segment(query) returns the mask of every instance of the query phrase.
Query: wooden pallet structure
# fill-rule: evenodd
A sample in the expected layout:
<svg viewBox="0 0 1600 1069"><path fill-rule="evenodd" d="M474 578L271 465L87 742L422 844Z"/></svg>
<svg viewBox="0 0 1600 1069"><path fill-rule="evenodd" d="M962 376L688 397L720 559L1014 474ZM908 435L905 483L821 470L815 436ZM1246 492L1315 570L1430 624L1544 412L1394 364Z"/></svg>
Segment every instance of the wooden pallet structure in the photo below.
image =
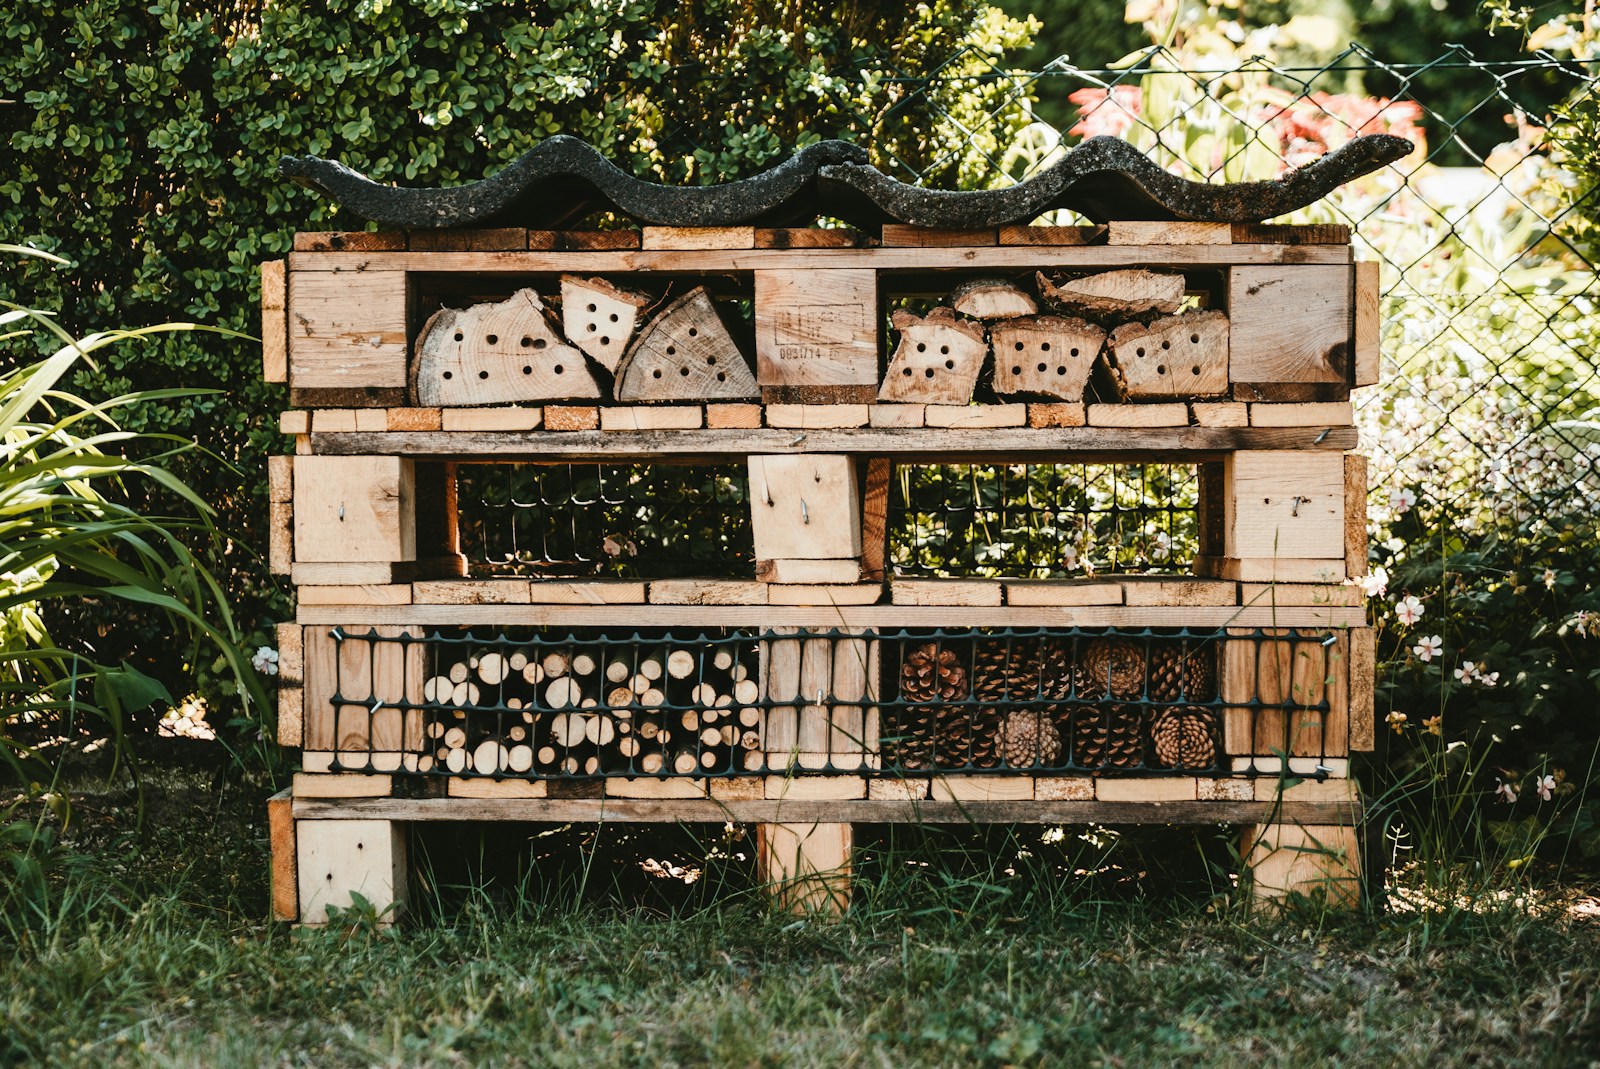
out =
<svg viewBox="0 0 1600 1069"><path fill-rule="evenodd" d="M752 822L763 876L787 906L830 911L849 902L852 825L901 821L1238 824L1257 897L1306 892L1352 902L1360 873L1355 830L1363 814L1349 755L1373 748L1373 638L1354 578L1366 572L1366 470L1351 417L1350 391L1378 378L1376 265L1356 262L1344 227L1115 221L1100 227L1008 226L958 232L889 224L873 239L845 229L665 228L588 233L517 229L299 234L287 260L262 267L265 377L291 390L281 427L295 448L271 463L272 567L295 584L298 616L280 627L279 742L303 753L292 788L271 801L275 916L314 925L357 892L373 903L405 903L406 826L427 821ZM886 549L890 483L899 465L953 462L993 464L1175 462L1197 470L1199 550L1188 573L1063 579L899 577ZM753 575L670 578L486 574L462 552L457 476L469 463L736 464L747 486Z"/></svg>

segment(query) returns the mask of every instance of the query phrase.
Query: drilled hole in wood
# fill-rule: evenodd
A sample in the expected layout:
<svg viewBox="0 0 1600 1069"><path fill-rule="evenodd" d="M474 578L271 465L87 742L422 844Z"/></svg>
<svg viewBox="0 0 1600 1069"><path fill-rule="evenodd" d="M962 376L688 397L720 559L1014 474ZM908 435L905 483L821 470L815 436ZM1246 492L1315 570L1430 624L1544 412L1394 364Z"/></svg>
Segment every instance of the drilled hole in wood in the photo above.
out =
<svg viewBox="0 0 1600 1069"><path fill-rule="evenodd" d="M524 375L531 375L533 370L532 366L524 366L522 370Z"/></svg>
<svg viewBox="0 0 1600 1069"><path fill-rule="evenodd" d="M1060 376L1064 376L1067 371L1066 367L1064 366L1058 366L1056 373Z"/></svg>
<svg viewBox="0 0 1600 1069"><path fill-rule="evenodd" d="M903 375L910 377L913 373L913 369L908 367L903 370Z"/></svg>
<svg viewBox="0 0 1600 1069"><path fill-rule="evenodd" d="M486 336L486 343L492 346L498 344L498 336L494 334L490 334Z"/></svg>
<svg viewBox="0 0 1600 1069"><path fill-rule="evenodd" d="M464 337L462 333L457 332L453 335L454 341L459 342L463 341Z"/></svg>
<svg viewBox="0 0 1600 1069"><path fill-rule="evenodd" d="M1136 348L1136 355L1139 357L1144 357L1146 354L1146 350L1142 347Z"/></svg>
<svg viewBox="0 0 1600 1069"><path fill-rule="evenodd" d="M925 343L921 343L919 342L916 347L916 352L925 352L927 347Z"/></svg>
<svg viewBox="0 0 1600 1069"><path fill-rule="evenodd" d="M1025 350L1025 346L1023 342L1019 341L1015 343L1015 349L1020 352Z"/></svg>
<svg viewBox="0 0 1600 1069"><path fill-rule="evenodd" d="M486 380L489 376L488 370L481 370L478 374L479 380Z"/></svg>
<svg viewBox="0 0 1600 1069"><path fill-rule="evenodd" d="M680 367L680 375L687 377L690 373L690 369L686 366L682 366L684 367Z"/></svg>
<svg viewBox="0 0 1600 1069"><path fill-rule="evenodd" d="M726 382L726 372L719 372L716 376L717 382Z"/></svg>
<svg viewBox="0 0 1600 1069"><path fill-rule="evenodd" d="M940 347L940 355L947 355L949 352L949 348L946 344Z"/></svg>
<svg viewBox="0 0 1600 1069"><path fill-rule="evenodd" d="M1194 366L1192 369L1192 374L1198 377L1201 373L1201 368L1198 366Z"/></svg>
<svg viewBox="0 0 1600 1069"><path fill-rule="evenodd" d="M1199 344L1200 339L1198 334L1191 334L1190 339L1192 344Z"/></svg>
<svg viewBox="0 0 1600 1069"><path fill-rule="evenodd" d="M558 364L553 367L553 372L558 375L562 374L564 371L563 365Z"/></svg>
<svg viewBox="0 0 1600 1069"><path fill-rule="evenodd" d="M446 371L442 373L445 380L450 380L453 376L452 372Z"/></svg>
<svg viewBox="0 0 1600 1069"><path fill-rule="evenodd" d="M586 333L593 334L597 332L598 328L597 324L591 323L586 325Z"/></svg>
<svg viewBox="0 0 1600 1069"><path fill-rule="evenodd" d="M652 371L652 377L656 379L660 379L662 377L662 373L660 369L655 369L657 370Z"/></svg>
<svg viewBox="0 0 1600 1069"><path fill-rule="evenodd" d="M713 355L714 356L708 356L706 359L708 366L715 366L717 362L717 358Z"/></svg>
<svg viewBox="0 0 1600 1069"><path fill-rule="evenodd" d="M670 356L674 356L676 354L676 350L675 346L670 345L665 348L666 355Z"/></svg>
<svg viewBox="0 0 1600 1069"><path fill-rule="evenodd" d="M532 346L537 350L541 350L547 347L547 341L542 338L535 338Z"/></svg>
<svg viewBox="0 0 1600 1069"><path fill-rule="evenodd" d="M1077 357L1080 355L1080 351L1077 347L1073 347L1070 351L1070 355L1073 357Z"/></svg>
<svg viewBox="0 0 1600 1069"><path fill-rule="evenodd" d="M1016 375L1020 375L1022 370L1020 366L1013 366L1011 374Z"/></svg>
<svg viewBox="0 0 1600 1069"><path fill-rule="evenodd" d="M597 311L597 306L592 303L586 305L586 312L593 313ZM592 327L589 329L593 329Z"/></svg>
<svg viewBox="0 0 1600 1069"><path fill-rule="evenodd" d="M520 340L520 346L524 348L532 347L533 339L529 336L524 335Z"/></svg>
<svg viewBox="0 0 1600 1069"><path fill-rule="evenodd" d="M1157 373L1162 375L1166 374L1166 367L1163 363L1163 365L1158 365L1157 369Z"/></svg>
<svg viewBox="0 0 1600 1069"><path fill-rule="evenodd" d="M928 368L925 372L925 376L930 379L934 377L935 373L933 368Z"/></svg>
<svg viewBox="0 0 1600 1069"><path fill-rule="evenodd" d="M603 345L609 345L609 337L604 337L604 336L600 338L600 343Z"/></svg>
<svg viewBox="0 0 1600 1069"><path fill-rule="evenodd" d="M1041 351L1046 352L1050 351L1052 345L1048 342L1042 342L1041 345Z"/></svg>
<svg viewBox="0 0 1600 1069"><path fill-rule="evenodd" d="M955 365L953 360L946 360L945 365L946 369L953 369Z"/></svg>
<svg viewBox="0 0 1600 1069"><path fill-rule="evenodd" d="M615 323L619 321L619 317L617 313L613 313L609 315L609 322Z"/></svg>
<svg viewBox="0 0 1600 1069"><path fill-rule="evenodd" d="M690 327L687 332L689 337L696 337L698 333L698 329L695 327Z"/></svg>

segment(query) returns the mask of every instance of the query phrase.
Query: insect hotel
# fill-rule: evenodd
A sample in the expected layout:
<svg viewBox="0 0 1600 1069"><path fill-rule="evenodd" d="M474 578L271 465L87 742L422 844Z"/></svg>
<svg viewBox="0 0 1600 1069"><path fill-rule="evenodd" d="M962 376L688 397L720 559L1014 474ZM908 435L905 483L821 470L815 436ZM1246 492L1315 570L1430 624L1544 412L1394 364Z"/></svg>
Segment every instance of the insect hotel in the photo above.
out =
<svg viewBox="0 0 1600 1069"><path fill-rule="evenodd" d="M788 908L838 910L849 903L853 824L905 821L1237 824L1254 895L1358 893L1360 800L1348 759L1373 745L1373 639L1353 577L1364 574L1366 473L1348 397L1378 375L1377 265L1355 262L1346 227L1264 224L1411 150L1399 138L1367 137L1275 183L1214 187L1174 179L1119 141L1092 139L1027 184L980 194L911 189L867 166L856 147L828 141L751 180L713 188L672 190L627 178L582 143L555 137L490 180L453 190L395 190L322 160L285 160L284 171L383 229L297 235L289 258L261 269L266 377L291 391L281 426L295 450L271 461L272 568L294 582L298 616L281 627L280 743L303 752L292 789L271 800L275 916L314 925L357 893L374 904L405 904L407 825L423 821L738 822L753 824L761 877ZM1028 225L1060 207L1101 222L1088 226ZM601 212L633 229L570 229Z"/></svg>

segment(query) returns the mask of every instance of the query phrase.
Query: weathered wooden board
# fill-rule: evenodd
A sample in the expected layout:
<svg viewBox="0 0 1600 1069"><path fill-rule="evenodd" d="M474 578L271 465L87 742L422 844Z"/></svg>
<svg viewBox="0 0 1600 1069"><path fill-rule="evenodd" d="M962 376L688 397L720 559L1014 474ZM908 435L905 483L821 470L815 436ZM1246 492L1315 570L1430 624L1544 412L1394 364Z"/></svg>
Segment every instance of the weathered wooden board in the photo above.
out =
<svg viewBox="0 0 1600 1069"><path fill-rule="evenodd" d="M415 560L416 551L416 524L413 461L394 456L297 456L293 470L295 494L294 519L295 541L294 560L307 562L374 562Z"/></svg>
<svg viewBox="0 0 1600 1069"><path fill-rule="evenodd" d="M268 382L279 383L288 381L287 297L287 277L285 260L270 260L260 264L260 299L263 379Z"/></svg>
<svg viewBox="0 0 1600 1069"><path fill-rule="evenodd" d="M504 301L461 310L445 308L431 316L419 337L414 386L416 404L428 406L507 404L513 402L600 398L604 393L581 352L564 341L549 320L542 300L534 289L523 288Z"/></svg>
<svg viewBox="0 0 1600 1069"><path fill-rule="evenodd" d="M1230 323L1230 376L1234 382L1247 384L1332 383L1349 384L1351 371L1351 268L1336 266L1324 267L1308 266L1278 267L1236 266L1228 270L1228 312Z"/></svg>
<svg viewBox="0 0 1600 1069"><path fill-rule="evenodd" d="M1342 564L1346 554L1344 518L1345 468L1343 455L1301 452L1239 451L1224 458L1225 506L1224 556L1231 558L1339 560Z"/></svg>
<svg viewBox="0 0 1600 1069"><path fill-rule="evenodd" d="M810 455L806 456L753 456L749 458L749 481L755 556L764 560L787 559L835 560L862 556L861 498L853 459L840 455Z"/></svg>
<svg viewBox="0 0 1600 1069"><path fill-rule="evenodd" d="M948 303L957 313L985 321L1013 319L1037 314L1039 309L1035 297L1016 284L1005 279L989 278L979 278L964 281L952 291Z"/></svg>
<svg viewBox="0 0 1600 1069"><path fill-rule="evenodd" d="M758 396L754 377L704 287L695 287L649 321L616 368L616 400L633 403L684 400L749 400Z"/></svg>
<svg viewBox="0 0 1600 1069"><path fill-rule="evenodd" d="M289 283L289 383L296 388L403 388L407 386L407 275L401 270L365 270L333 273L292 271Z"/></svg>
<svg viewBox="0 0 1600 1069"><path fill-rule="evenodd" d="M1354 264L1354 338L1353 385L1359 387L1377 384L1381 371L1381 305L1380 264L1375 261L1361 261Z"/></svg>
<svg viewBox="0 0 1600 1069"><path fill-rule="evenodd" d="M878 384L877 273L869 270L793 270L754 272L757 379L768 401L825 403L842 399L840 389L859 391L848 400L868 400Z"/></svg>

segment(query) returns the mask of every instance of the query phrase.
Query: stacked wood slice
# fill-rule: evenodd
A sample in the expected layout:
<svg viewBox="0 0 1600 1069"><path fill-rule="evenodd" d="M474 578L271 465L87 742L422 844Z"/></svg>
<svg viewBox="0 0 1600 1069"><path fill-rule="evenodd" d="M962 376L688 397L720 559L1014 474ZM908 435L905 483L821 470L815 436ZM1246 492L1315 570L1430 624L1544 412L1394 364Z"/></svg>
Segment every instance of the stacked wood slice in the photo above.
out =
<svg viewBox="0 0 1600 1069"><path fill-rule="evenodd" d="M599 399L609 392L620 403L754 400L758 395L754 374L706 288L696 287L667 303L668 294L648 294L621 287L606 280L567 275L559 283L560 322L537 290L523 287L504 301L473 305L465 309L442 308L428 319L417 341L409 384L418 404L460 406ZM650 308L663 305L657 313L647 319Z"/></svg>
<svg viewBox="0 0 1600 1069"><path fill-rule="evenodd" d="M750 754L760 755L762 722L754 643L595 642L566 645L461 643L440 646L436 669L423 686L424 749L414 761L415 771L523 777L708 774L748 768Z"/></svg>
<svg viewBox="0 0 1600 1069"><path fill-rule="evenodd" d="M1102 369L1094 387L1101 400L1154 401L1226 395L1228 388L1229 325L1224 311L1184 308L1187 281L1183 273L1139 268L1052 277L1040 272L1030 281L1002 278L974 278L959 284L944 303L921 315L900 308L891 319L898 338L877 398L883 402L967 404L984 368L992 365L991 384L998 397L1082 401L1096 367Z"/></svg>

